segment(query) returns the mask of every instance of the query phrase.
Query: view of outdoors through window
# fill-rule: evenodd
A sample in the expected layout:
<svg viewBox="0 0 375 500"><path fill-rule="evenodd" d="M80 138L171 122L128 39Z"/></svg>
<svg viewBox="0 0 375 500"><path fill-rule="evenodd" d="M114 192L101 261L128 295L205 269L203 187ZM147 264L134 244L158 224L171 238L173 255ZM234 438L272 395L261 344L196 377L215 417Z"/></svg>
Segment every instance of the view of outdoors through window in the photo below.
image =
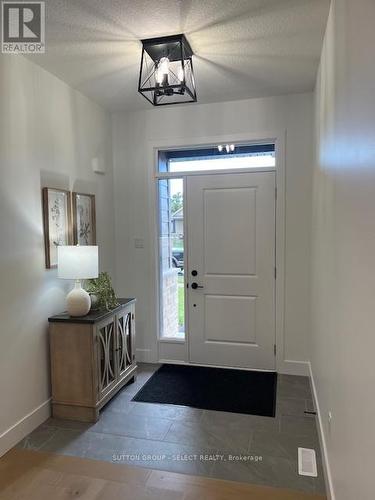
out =
<svg viewBox="0 0 375 500"><path fill-rule="evenodd" d="M168 164L170 172L191 172L205 170L221 170L246 168L275 167L275 154L273 150L272 152L256 153L240 155L225 155L221 157L213 156L211 157L191 159L187 158L169 159Z"/></svg>
<svg viewBox="0 0 375 500"><path fill-rule="evenodd" d="M185 309L184 264L184 218L183 195L183 179L159 180L160 251L160 273L161 295L161 337L185 339Z"/></svg>

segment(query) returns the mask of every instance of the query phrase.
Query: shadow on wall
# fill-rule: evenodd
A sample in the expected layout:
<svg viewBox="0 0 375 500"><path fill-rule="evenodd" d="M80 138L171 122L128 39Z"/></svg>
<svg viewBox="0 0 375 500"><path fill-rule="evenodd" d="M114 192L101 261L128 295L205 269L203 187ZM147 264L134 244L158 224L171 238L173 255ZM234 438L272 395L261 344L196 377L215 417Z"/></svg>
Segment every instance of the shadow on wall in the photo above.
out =
<svg viewBox="0 0 375 500"><path fill-rule="evenodd" d="M1 271L0 284L0 314L1 320L0 345L0 365L1 369L0 390L7 411L1 411L0 420L0 433L25 414L25 408L29 411L45 401L49 394L48 341L48 316L64 309L66 290L66 283L56 279L56 270L45 271L41 186L37 178L31 189L28 183L20 179L18 189L6 189L0 185L0 267ZM40 191L40 196L35 196L35 190ZM19 399L13 398L16 390Z"/></svg>
<svg viewBox="0 0 375 500"><path fill-rule="evenodd" d="M46 187L65 190L74 192L78 192L97 195L97 184L95 181L91 181L82 179L76 179L71 186L69 175L64 174L45 170L41 170L40 175L41 189Z"/></svg>
<svg viewBox="0 0 375 500"><path fill-rule="evenodd" d="M73 192L75 192L87 194L93 194L97 197L97 186L96 182L79 179L77 179L74 183L72 189Z"/></svg>
<svg viewBox="0 0 375 500"><path fill-rule="evenodd" d="M45 187L66 190L70 191L70 180L68 175L61 173L44 170L40 170L40 179L41 189Z"/></svg>

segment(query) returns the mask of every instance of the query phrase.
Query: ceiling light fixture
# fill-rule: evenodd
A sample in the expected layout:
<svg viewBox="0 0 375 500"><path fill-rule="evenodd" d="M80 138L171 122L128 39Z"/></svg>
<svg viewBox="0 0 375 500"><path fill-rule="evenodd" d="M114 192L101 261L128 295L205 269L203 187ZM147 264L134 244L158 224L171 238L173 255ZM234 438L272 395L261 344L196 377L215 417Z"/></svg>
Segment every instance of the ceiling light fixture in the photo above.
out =
<svg viewBox="0 0 375 500"><path fill-rule="evenodd" d="M142 40L143 45L139 79L138 90L147 100L155 106L193 102L197 101L192 59L193 53L189 43L183 34L176 35Z"/></svg>

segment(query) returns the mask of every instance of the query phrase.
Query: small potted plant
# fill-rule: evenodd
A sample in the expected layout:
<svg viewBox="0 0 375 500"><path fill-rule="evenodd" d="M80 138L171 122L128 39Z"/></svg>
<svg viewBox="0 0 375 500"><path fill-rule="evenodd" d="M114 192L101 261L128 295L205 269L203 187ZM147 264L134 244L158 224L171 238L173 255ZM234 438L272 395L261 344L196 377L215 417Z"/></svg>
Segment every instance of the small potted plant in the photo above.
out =
<svg viewBox="0 0 375 500"><path fill-rule="evenodd" d="M88 280L86 287L87 291L90 295L92 303L91 310L106 310L110 311L119 305L114 291L112 285L110 275L106 272L100 273L98 278Z"/></svg>

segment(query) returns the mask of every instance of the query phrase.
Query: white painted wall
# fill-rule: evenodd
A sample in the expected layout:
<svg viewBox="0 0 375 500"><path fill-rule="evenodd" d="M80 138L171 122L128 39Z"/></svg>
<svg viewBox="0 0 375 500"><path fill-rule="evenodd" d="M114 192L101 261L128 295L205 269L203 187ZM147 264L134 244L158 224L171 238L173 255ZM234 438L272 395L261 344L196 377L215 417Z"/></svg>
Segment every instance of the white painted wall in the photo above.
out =
<svg viewBox="0 0 375 500"><path fill-rule="evenodd" d="M41 187L48 186L95 193L97 206L97 234L100 251L101 268L112 273L114 269L113 192L111 129L110 117L103 110L47 72L20 56L0 54L0 325L0 455L48 416L49 406L45 403L50 396L47 326L47 317L64 309L64 298L67 284L56 278L56 270L45 270L42 222ZM107 168L107 175L99 176L91 171L92 157L101 157Z"/></svg>
<svg viewBox="0 0 375 500"><path fill-rule="evenodd" d="M155 271L152 257L154 214L155 208L150 196L153 181L150 151L156 142L173 145L182 140L199 143L202 137L222 136L223 140L229 135L244 134L254 135L269 131L286 131L286 241L285 340L284 347L284 360L303 361L307 359L307 340L309 333L309 279L311 200L312 177L311 170L313 146L312 142L313 106L313 94L296 95L213 104L160 108L130 113L114 113L113 118L113 139L115 191L117 281L118 292L122 295L137 296L137 337L138 359L157 361L156 325L157 321L153 287ZM301 372L305 366L294 363L284 363L281 369ZM144 249L135 249L134 238L144 239Z"/></svg>
<svg viewBox="0 0 375 500"><path fill-rule="evenodd" d="M316 88L316 127L317 145L314 175L313 216L313 265L311 362L318 398L334 488L337 500L374 499L374 457L375 435L374 425L375 405L374 391L375 377L375 263L375 76L374 55L375 33L374 29L375 5L374 0L333 0L331 9ZM328 422L328 411L334 415L330 428Z"/></svg>

